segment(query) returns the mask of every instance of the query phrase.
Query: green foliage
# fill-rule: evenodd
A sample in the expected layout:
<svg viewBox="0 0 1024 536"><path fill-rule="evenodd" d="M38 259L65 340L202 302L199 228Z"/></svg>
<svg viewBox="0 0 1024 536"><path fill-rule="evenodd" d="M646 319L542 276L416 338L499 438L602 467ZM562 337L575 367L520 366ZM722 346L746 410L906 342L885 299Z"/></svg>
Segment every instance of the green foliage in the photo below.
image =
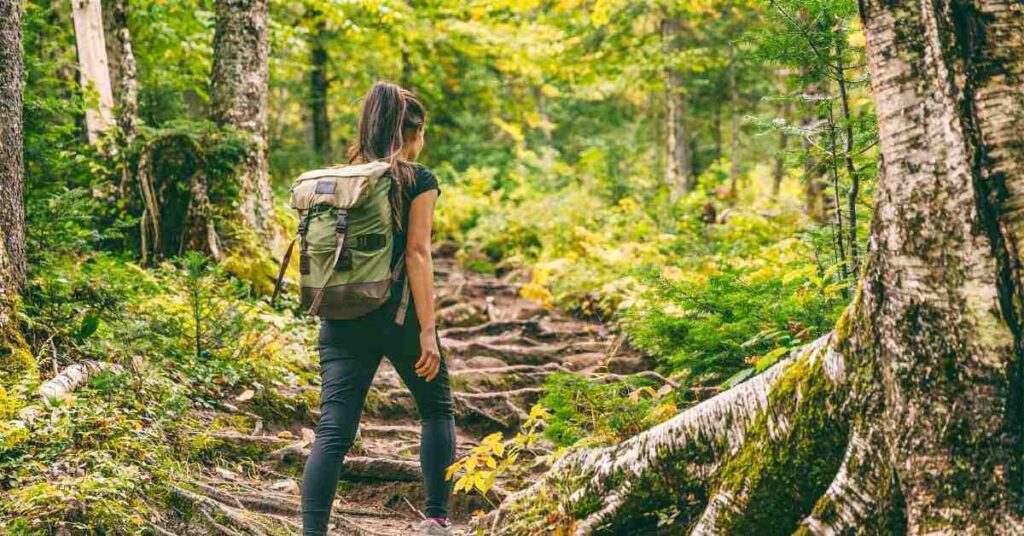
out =
<svg viewBox="0 0 1024 536"><path fill-rule="evenodd" d="M790 239L762 249L752 258L725 257L721 267L711 258L695 271L662 271L650 287L625 314L625 323L637 346L659 357L669 370L686 371L690 381L718 383L746 366L755 366L759 372L783 356L788 349L799 346L831 328L846 302L841 293L845 286L826 271L805 260L812 254L801 241Z"/></svg>
<svg viewBox="0 0 1024 536"><path fill-rule="evenodd" d="M68 246L51 248L36 257L24 295L21 320L29 348L39 356L37 376L86 358L123 364L130 371L122 375L100 374L59 404L39 409L43 412L26 418L21 411L37 403L32 394L38 381L29 376L20 382L0 385L0 518L0 525L18 534L52 534L61 526L73 532L138 533L162 510L164 485L183 478L182 453L202 454L188 446L192 440L190 410L196 407L213 407L245 388L257 392L261 412L289 412L296 402L276 393L266 396L270 388L297 391L295 385L308 383L315 372L305 351L311 335L305 325L271 314L266 304L245 298L247 285L225 275L222 268L196 253L147 271L111 253L85 250L97 237L81 232L79 212L72 209L64 221L53 215L52 233L37 239Z"/></svg>
<svg viewBox="0 0 1024 536"><path fill-rule="evenodd" d="M550 376L545 386L545 394L540 403L552 413L544 432L544 436L559 446L573 446L585 439L587 443L608 444L623 440L656 424L675 414L677 409L673 396L668 396L671 391L658 391L655 381L639 378L601 382L573 374L559 373Z"/></svg>

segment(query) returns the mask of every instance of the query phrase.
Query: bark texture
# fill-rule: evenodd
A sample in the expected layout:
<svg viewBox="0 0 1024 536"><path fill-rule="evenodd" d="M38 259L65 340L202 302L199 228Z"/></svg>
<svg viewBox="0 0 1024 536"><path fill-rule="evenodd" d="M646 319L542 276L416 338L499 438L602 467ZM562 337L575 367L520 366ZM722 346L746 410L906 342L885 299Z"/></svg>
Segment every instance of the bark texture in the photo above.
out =
<svg viewBox="0 0 1024 536"><path fill-rule="evenodd" d="M80 79L83 89L88 92L95 92L97 98L95 106L89 106L86 110L86 127L89 141L93 143L98 141L101 133L113 124L113 101L104 34L104 27L100 0L72 0L75 34L80 71Z"/></svg>
<svg viewBox="0 0 1024 536"><path fill-rule="evenodd" d="M23 157L22 124L24 69L22 54L22 2L15 0L0 0L0 20L6 21L0 28L0 231L2 235L0 242L0 329L6 324L4 310L11 305L25 277L24 215L23 202Z"/></svg>
<svg viewBox="0 0 1024 536"><path fill-rule="evenodd" d="M692 161L690 137L686 122L687 106L683 76L679 69L673 65L673 57L679 50L679 40L683 22L677 17L668 17L662 21L662 31L663 47L667 64L664 75L665 79L665 166L664 179L674 200L692 189Z"/></svg>
<svg viewBox="0 0 1024 536"><path fill-rule="evenodd" d="M0 41L0 384L26 370L34 359L21 335L13 314L17 305L17 299L26 275L23 193L23 139L22 128L24 73L22 50L22 22L23 7L21 0L0 0Z"/></svg>
<svg viewBox="0 0 1024 536"><path fill-rule="evenodd" d="M238 172L239 208L243 223L264 238L273 238L275 224L268 170L267 141L267 106L269 43L268 21L269 15L268 0L216 0L215 5L215 29L211 100L211 115L218 124L230 126L249 134L252 145Z"/></svg>
<svg viewBox="0 0 1024 536"><path fill-rule="evenodd" d="M1024 198L1024 6L1015 0L886 2L866 0L861 3L872 83L878 107L883 165L864 275L855 299L831 333L753 379L617 446L573 450L526 491L514 494L480 523L499 534L528 534L557 525L574 535L638 533L741 534L1022 534L1022 444L1022 308L1021 247Z"/></svg>
<svg viewBox="0 0 1024 536"><path fill-rule="evenodd" d="M128 9L127 0L108 0L104 6L104 23L106 30L106 44L110 70L110 76L117 112L117 122L125 142L130 144L136 136L138 119L138 93L137 72L128 23Z"/></svg>
<svg viewBox="0 0 1024 536"><path fill-rule="evenodd" d="M906 502L908 532L1024 533L1020 509L1021 384L1021 335L1020 210L1024 192L1020 187L1024 161L1024 7L1013 0L991 0L974 2L918 2L893 4L871 1L862 3L873 89L877 100L884 168L873 227L870 264L864 285L865 311L873 318L871 338L863 337L862 353L871 357L885 383L882 421L888 425L887 449Z"/></svg>

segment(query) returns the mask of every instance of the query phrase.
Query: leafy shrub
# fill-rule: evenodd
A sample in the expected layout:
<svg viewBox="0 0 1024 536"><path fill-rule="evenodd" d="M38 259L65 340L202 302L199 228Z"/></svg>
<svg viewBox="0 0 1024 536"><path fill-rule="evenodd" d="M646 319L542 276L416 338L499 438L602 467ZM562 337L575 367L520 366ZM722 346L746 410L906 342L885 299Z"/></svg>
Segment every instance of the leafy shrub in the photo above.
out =
<svg viewBox="0 0 1024 536"><path fill-rule="evenodd" d="M785 350L802 344L830 328L845 302L836 286L800 262L793 266L766 259L720 268L711 262L694 271L664 270L654 281L651 287L623 316L633 344L659 358L665 368L674 371L685 371L690 380L702 383L718 383L744 368L755 365L761 370L785 354Z"/></svg>
<svg viewBox="0 0 1024 536"><path fill-rule="evenodd" d="M676 403L668 390L659 392L655 381L636 377L606 382L598 381L577 374L560 373L550 376L545 385L545 394L539 403L551 412L550 421L544 431L544 436L559 446L571 446L585 439L587 443L606 444L623 440L660 422L676 413Z"/></svg>

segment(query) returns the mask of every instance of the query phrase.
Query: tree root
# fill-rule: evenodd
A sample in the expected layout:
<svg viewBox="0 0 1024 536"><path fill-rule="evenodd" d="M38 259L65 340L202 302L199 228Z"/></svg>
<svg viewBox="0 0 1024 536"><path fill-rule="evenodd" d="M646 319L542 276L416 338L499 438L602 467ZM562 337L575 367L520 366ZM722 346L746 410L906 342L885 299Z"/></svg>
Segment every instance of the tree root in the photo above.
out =
<svg viewBox="0 0 1024 536"><path fill-rule="evenodd" d="M474 341L466 343L467 342L447 340L443 341L446 349L455 354L466 356L477 356L494 357L502 360L509 364L514 365L528 364L537 365L553 361L557 361L559 357L573 346L569 344L563 344L526 347L502 344L494 344Z"/></svg>
<svg viewBox="0 0 1024 536"><path fill-rule="evenodd" d="M486 431L514 431L527 417L525 410L538 400L543 391L541 387L525 387L513 390L487 393L452 392L452 396L456 421L461 427ZM380 418L410 417L415 415L415 403L410 393L405 388L394 388L382 392L373 389L372 403L368 403L364 410L364 414Z"/></svg>
<svg viewBox="0 0 1024 536"><path fill-rule="evenodd" d="M467 384L466 388L472 391L490 392L497 388L517 388L538 386L542 384L546 378L555 372L569 372L561 364L553 362L542 365L514 365L510 366L474 369L462 369L450 372L451 379Z"/></svg>
<svg viewBox="0 0 1024 536"><path fill-rule="evenodd" d="M829 402L808 389L816 387L829 396L843 380L842 356L832 348L834 336L830 333L752 379L699 404L672 419L615 446L577 450L561 458L549 472L531 486L508 497L499 508L476 522L476 526L496 535L528 534L549 526L556 515L559 523L577 536L641 527L656 522L652 510L674 508L680 495L706 496L707 491L713 492L700 522L709 529L717 526L732 504L743 506L742 494L760 494L770 481L752 479L745 465L757 454L778 455L772 448L775 443L788 444L797 409L806 408L807 404ZM676 512L676 524L688 525L692 511ZM819 408L824 422L830 422L827 408Z"/></svg>
<svg viewBox="0 0 1024 536"><path fill-rule="evenodd" d="M358 456L346 456L343 463L341 478L355 480L398 481L417 481L422 480L422 472L418 462L409 460ZM304 459L309 456L311 450L300 443L293 444L270 453L269 458L275 460Z"/></svg>
<svg viewBox="0 0 1024 536"><path fill-rule="evenodd" d="M195 505L204 515L211 526L226 535L251 534L257 536L269 536L273 533L273 529L255 518L257 517L240 506L231 506L215 498L174 485L168 488L173 493ZM213 516L218 513L228 525L224 525Z"/></svg>
<svg viewBox="0 0 1024 536"><path fill-rule="evenodd" d="M462 340L483 335L498 335L506 333L521 334L521 333L536 334L540 333L539 323L535 320L521 320L512 319L487 322L473 326L445 328L439 331L439 336L444 339Z"/></svg>
<svg viewBox="0 0 1024 536"><path fill-rule="evenodd" d="M892 516L879 516L879 512L883 512L891 508L896 491L892 482L893 470L883 454L886 448L878 430L862 428L852 433L842 464L824 495L819 499L811 515L805 518L802 523L807 532L820 535L850 534L859 530L866 530L877 523L880 518L884 520ZM877 533L894 533L883 526L874 526Z"/></svg>

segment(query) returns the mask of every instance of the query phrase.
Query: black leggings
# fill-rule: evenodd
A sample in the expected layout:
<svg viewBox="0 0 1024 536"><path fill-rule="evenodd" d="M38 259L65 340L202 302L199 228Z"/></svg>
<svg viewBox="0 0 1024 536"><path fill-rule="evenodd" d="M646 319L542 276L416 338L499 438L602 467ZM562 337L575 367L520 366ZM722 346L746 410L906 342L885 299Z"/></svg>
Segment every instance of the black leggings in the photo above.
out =
<svg viewBox="0 0 1024 536"><path fill-rule="evenodd" d="M321 324L318 347L320 355L322 383L321 394L321 414L311 452L305 466L302 491L303 528L305 536L325 536L344 458L355 437L365 399L382 357L386 355L415 399L421 423L420 460L424 477L427 517L446 517L451 485L445 479L445 470L453 463L455 454L455 437L452 404L447 367L443 356L439 374L430 382L415 374L414 365L420 355L418 326L414 314L409 314L405 326L396 326L387 306L362 318L354 320L324 320Z"/></svg>

